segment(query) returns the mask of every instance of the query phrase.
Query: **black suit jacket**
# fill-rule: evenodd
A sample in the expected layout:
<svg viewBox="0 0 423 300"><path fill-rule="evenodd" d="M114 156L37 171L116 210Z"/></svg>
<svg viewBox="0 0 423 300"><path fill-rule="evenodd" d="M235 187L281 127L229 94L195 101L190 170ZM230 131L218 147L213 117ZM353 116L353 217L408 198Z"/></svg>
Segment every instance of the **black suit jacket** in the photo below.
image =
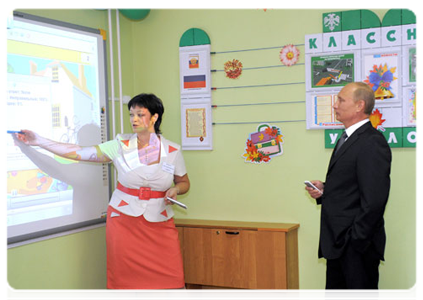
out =
<svg viewBox="0 0 423 300"><path fill-rule="evenodd" d="M370 244L372 243L383 261L386 238L383 216L389 193L390 185L391 150L384 136L368 122L356 130L341 147L336 155L332 154L328 169L322 197L317 199L317 203L322 205L321 214L321 224L319 248L319 256L328 259L335 259L340 257L345 247L349 242L356 251L364 253Z"/></svg>

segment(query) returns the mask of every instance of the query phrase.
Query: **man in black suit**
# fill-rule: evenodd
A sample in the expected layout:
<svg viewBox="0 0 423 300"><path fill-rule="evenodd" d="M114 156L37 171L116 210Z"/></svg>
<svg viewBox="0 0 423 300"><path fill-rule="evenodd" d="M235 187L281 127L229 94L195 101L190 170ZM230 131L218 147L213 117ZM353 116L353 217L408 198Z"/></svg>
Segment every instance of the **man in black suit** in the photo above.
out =
<svg viewBox="0 0 423 300"><path fill-rule="evenodd" d="M347 85L339 92L337 100L333 107L338 120L344 124L347 137L343 145L340 139L331 156L325 182L317 180L311 181L320 191L305 187L311 197L316 198L317 204L321 204L321 221L319 251L319 258L323 257L327 259L326 289L378 289L380 259L384 261L384 251L386 239L383 216L389 193L390 185L391 152L388 143L382 134L371 125L369 118L374 106L375 100L373 91L366 83L356 82Z"/></svg>

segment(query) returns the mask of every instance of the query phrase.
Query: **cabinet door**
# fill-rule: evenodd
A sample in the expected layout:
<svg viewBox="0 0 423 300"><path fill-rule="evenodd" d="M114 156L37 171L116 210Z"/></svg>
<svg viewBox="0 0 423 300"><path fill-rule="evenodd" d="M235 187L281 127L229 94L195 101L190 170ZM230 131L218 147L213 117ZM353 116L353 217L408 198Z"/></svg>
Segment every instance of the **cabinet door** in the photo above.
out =
<svg viewBox="0 0 423 300"><path fill-rule="evenodd" d="M287 281L285 239L285 232L274 232L247 230L191 228L184 227L184 261L185 279L186 283L223 287L258 289L287 289Z"/></svg>

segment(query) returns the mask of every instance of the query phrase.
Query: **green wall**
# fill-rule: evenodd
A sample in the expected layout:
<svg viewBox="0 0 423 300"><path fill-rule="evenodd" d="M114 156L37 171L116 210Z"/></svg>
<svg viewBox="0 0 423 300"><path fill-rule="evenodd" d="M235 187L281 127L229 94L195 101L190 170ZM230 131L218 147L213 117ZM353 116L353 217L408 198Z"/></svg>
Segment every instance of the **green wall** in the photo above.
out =
<svg viewBox="0 0 423 300"><path fill-rule="evenodd" d="M213 151L183 151L191 184L189 193L179 198L190 207L187 211L175 209L177 218L299 223L299 260L301 289L323 289L325 282L325 260L317 258L320 209L304 190L303 180L324 179L331 151L324 148L324 131L306 131L304 122L273 124L281 128L284 139L284 154L265 165L246 164L242 159L248 134L256 130L257 124L213 126ZM120 15L122 50L123 94L133 96L141 92L154 92L165 102L165 112L162 127L163 134L171 140L180 143L179 39L186 30L195 27L203 29L210 37L212 51L225 51L297 44L304 44L304 35L322 32L322 13L337 10L300 10L253 9L249 10L153 10L143 21L132 21ZM105 288L105 256L104 227L8 250L8 279L11 286L17 288ZM391 194L385 215L387 235L386 261L380 267L380 289L408 289L416 283L416 155L415 149L398 148L393 150ZM292 104L232 107L213 109L213 122L239 122L305 119L305 103ZM217 90L212 93L213 105L229 104L292 101L305 101L305 85L293 85L284 87L249 88ZM240 78L233 80L227 79L222 72L212 73L212 86L217 87L305 81L305 67L300 66L244 71ZM107 29L107 11L91 10L22 10L25 12L96 28ZM238 58L246 68L279 64L279 49L259 51L218 54L211 57L211 69L223 70L223 62ZM36 278L40 267L44 270L47 278ZM304 47L299 46L301 53L300 63L304 63ZM387 10L377 10L377 14L381 19ZM62 257L50 261L56 253L61 253ZM124 109L125 123L130 122ZM118 95L116 76L116 95Z"/></svg>

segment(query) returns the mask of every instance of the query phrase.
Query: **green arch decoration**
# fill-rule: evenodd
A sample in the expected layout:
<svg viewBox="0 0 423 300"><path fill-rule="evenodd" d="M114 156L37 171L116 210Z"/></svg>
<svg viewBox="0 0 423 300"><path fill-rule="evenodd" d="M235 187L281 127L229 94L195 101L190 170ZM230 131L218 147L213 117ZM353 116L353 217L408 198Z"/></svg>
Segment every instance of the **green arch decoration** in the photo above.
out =
<svg viewBox="0 0 423 300"><path fill-rule="evenodd" d="M415 24L416 22L416 18L415 13L407 9L390 9L385 15L382 22L382 26L384 27L391 26L395 26L411 24Z"/></svg>
<svg viewBox="0 0 423 300"><path fill-rule="evenodd" d="M351 10L335 12L328 13L324 13L322 17L323 21L323 28L322 32L331 32L344 31L365 29L372 28L377 28L381 26L381 23L379 18L373 11L365 9L359 10ZM332 30L325 26L325 17L329 15L333 15L336 19L335 21L341 21L335 23L334 29Z"/></svg>
<svg viewBox="0 0 423 300"><path fill-rule="evenodd" d="M389 9L383 18L382 23L382 27L395 26L403 25L402 24L402 10L400 9Z"/></svg>
<svg viewBox="0 0 423 300"><path fill-rule="evenodd" d="M333 31L343 31L363 29L382 27L406 25L411 24L416 24L416 16L413 11L406 9L391 9L387 11L381 23L379 18L373 11L365 9L360 10L352 10L336 12L326 13L323 14L323 32L331 32L324 24L324 20L325 16L332 14L336 16L340 22L337 25Z"/></svg>
<svg viewBox="0 0 423 300"><path fill-rule="evenodd" d="M412 24L416 24L416 16L413 11L407 9L403 9L402 12L402 24L405 25Z"/></svg>
<svg viewBox="0 0 423 300"><path fill-rule="evenodd" d="M381 23L379 18L373 11L369 10L361 10L361 29L376 28L381 26Z"/></svg>
<svg viewBox="0 0 423 300"><path fill-rule="evenodd" d="M206 32L200 29L196 28L191 28L184 32L184 33L181 37L179 45L179 47L191 46L202 45L210 44L210 39Z"/></svg>
<svg viewBox="0 0 423 300"><path fill-rule="evenodd" d="M342 22L341 29L342 31L357 30L361 29L361 18L362 20L361 14L361 10L350 10L348 11L343 11L341 14L341 24Z"/></svg>

